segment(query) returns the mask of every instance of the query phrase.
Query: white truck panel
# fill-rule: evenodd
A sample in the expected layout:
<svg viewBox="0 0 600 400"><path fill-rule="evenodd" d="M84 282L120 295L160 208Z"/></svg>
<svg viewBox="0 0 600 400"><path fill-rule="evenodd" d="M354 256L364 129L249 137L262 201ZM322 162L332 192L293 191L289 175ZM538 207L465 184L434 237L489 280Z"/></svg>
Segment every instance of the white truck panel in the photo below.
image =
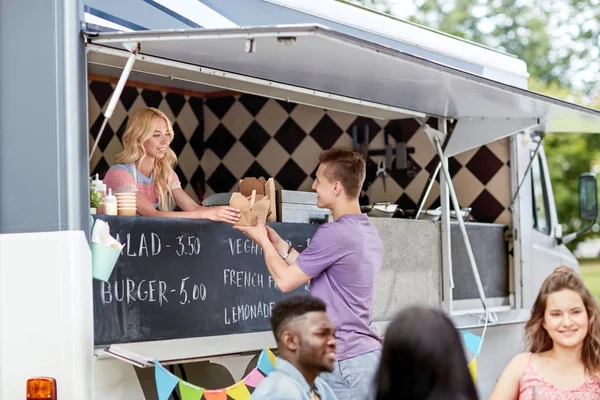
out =
<svg viewBox="0 0 600 400"><path fill-rule="evenodd" d="M26 392L26 379L38 376L45 376L57 379L58 399L87 399L92 391L93 335L91 253L83 231L64 231L46 233L0 234L0 352L2 361L0 365L0 399L24 399Z"/></svg>

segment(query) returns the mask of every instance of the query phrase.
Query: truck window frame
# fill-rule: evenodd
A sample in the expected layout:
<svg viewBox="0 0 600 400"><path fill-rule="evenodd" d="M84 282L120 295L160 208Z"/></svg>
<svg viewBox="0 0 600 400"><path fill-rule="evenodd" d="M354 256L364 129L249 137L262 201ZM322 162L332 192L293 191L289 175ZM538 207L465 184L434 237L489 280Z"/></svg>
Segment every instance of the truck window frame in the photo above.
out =
<svg viewBox="0 0 600 400"><path fill-rule="evenodd" d="M551 230L551 223L549 201L546 180L545 171L540 154L537 154L531 169L531 193L533 227L536 231L550 236ZM533 152L530 153L533 157ZM543 208L538 208L539 206Z"/></svg>

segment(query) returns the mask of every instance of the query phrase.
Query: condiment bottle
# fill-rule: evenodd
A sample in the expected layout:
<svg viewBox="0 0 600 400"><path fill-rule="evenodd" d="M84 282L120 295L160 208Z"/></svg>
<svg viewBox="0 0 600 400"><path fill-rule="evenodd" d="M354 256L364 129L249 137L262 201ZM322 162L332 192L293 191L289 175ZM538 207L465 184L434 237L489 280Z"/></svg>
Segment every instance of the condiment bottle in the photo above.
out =
<svg viewBox="0 0 600 400"><path fill-rule="evenodd" d="M104 184L102 180L99 179L99 175L97 173L94 181L93 179L93 183L95 186L97 191L104 197L106 196L106 184Z"/></svg>
<svg viewBox="0 0 600 400"><path fill-rule="evenodd" d="M96 173L95 179L92 181L95 188L103 200L106 196L106 184L104 184L102 180L99 179L99 175L97 174ZM104 204L103 204L97 208L97 214L103 214L105 213L104 208Z"/></svg>
<svg viewBox="0 0 600 400"><path fill-rule="evenodd" d="M109 188L108 193L104 199L104 209L105 215L117 215L117 201L116 197L112 194L112 190L113 189Z"/></svg>

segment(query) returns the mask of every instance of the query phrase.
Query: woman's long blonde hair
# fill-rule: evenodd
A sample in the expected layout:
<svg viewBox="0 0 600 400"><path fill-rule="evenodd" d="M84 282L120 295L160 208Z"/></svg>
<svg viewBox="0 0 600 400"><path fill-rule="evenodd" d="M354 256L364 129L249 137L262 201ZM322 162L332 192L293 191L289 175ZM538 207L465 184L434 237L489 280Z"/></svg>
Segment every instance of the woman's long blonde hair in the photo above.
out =
<svg viewBox="0 0 600 400"><path fill-rule="evenodd" d="M544 280L532 309L532 314L526 325L527 342L532 353L538 353L550 350L554 346L551 338L543 326L548 296L552 293L567 289L578 293L582 300L588 316L589 325L587 334L584 340L581 358L588 375L593 376L600 374L600 327L598 319L600 312L595 298L587 288L581 278L572 268L562 266L558 268L548 277Z"/></svg>
<svg viewBox="0 0 600 400"><path fill-rule="evenodd" d="M135 163L137 168L146 155L146 152L143 144L151 137L155 129L155 125L159 118L164 119L167 125L168 132L173 136L174 134L171 122L163 112L155 108L148 107L144 108L136 109L129 117L122 139L124 149L115 158L115 163ZM165 155L160 159L156 159L152 172L159 203L159 209L164 210L169 210L171 205L172 197L172 192L170 186L172 175L172 169L176 162L177 158L174 152L169 147Z"/></svg>

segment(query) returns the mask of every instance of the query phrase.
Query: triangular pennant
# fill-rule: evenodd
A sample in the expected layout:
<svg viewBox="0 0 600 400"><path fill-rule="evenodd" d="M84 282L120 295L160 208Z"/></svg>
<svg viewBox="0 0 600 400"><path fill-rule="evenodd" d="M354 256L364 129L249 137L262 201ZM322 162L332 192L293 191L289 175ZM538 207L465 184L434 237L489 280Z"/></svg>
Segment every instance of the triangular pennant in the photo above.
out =
<svg viewBox="0 0 600 400"><path fill-rule="evenodd" d="M227 400L227 394L225 389L220 389L218 390L205 390L203 394L205 400Z"/></svg>
<svg viewBox="0 0 600 400"><path fill-rule="evenodd" d="M274 370L274 364L269 355L270 350L266 348L261 352L257 364L257 368L265 375L267 375Z"/></svg>
<svg viewBox="0 0 600 400"><path fill-rule="evenodd" d="M468 363L468 368L474 382L476 383L477 379L477 366L476 357L472 357L474 358Z"/></svg>
<svg viewBox="0 0 600 400"><path fill-rule="evenodd" d="M269 348L265 348L265 349L270 360L273 366L275 366L276 362L276 358L275 356Z"/></svg>
<svg viewBox="0 0 600 400"><path fill-rule="evenodd" d="M480 345L482 341L482 338L468 331L464 331L463 336L465 344L468 349L473 355L478 356L479 354Z"/></svg>
<svg viewBox="0 0 600 400"><path fill-rule="evenodd" d="M256 388L260 382L264 379L264 375L256 368L254 368L243 380L244 383L248 386L253 387L251 388Z"/></svg>
<svg viewBox="0 0 600 400"><path fill-rule="evenodd" d="M163 367L162 367L158 361L155 361L155 379L157 390L159 400L166 400L170 397L173 390L179 381L179 378L171 373Z"/></svg>
<svg viewBox="0 0 600 400"><path fill-rule="evenodd" d="M227 389L227 395L235 400L249 400L251 394L250 393L244 382L240 381L233 385L228 388Z"/></svg>
<svg viewBox="0 0 600 400"><path fill-rule="evenodd" d="M181 380L179 383L179 388L182 400L201 400L202 395L206 389L198 387Z"/></svg>

